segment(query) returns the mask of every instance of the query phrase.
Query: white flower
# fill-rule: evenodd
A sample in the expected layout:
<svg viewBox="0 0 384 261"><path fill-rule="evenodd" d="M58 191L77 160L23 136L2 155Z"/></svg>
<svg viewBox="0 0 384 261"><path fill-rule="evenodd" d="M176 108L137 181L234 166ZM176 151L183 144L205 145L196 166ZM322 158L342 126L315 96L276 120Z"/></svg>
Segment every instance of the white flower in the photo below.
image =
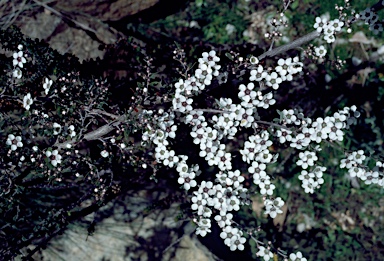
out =
<svg viewBox="0 0 384 261"><path fill-rule="evenodd" d="M314 27L318 32L321 32L323 29L327 24L327 20L324 18L323 19L320 17L316 17Z"/></svg>
<svg viewBox="0 0 384 261"><path fill-rule="evenodd" d="M373 23L375 24L371 24L369 27L369 29L371 32L372 30L375 35L376 35L381 32L383 31L383 27L382 23Z"/></svg>
<svg viewBox="0 0 384 261"><path fill-rule="evenodd" d="M324 57L326 55L327 51L323 45L320 46L315 48L315 52L316 56L318 56L320 58Z"/></svg>
<svg viewBox="0 0 384 261"><path fill-rule="evenodd" d="M180 176L184 176L184 175L188 174L189 167L188 166L184 161L180 161L177 165L177 166L176 170L178 171Z"/></svg>
<svg viewBox="0 0 384 261"><path fill-rule="evenodd" d="M14 136L13 134L9 134L7 139L6 144L11 146L11 150L14 151L19 147L23 147L23 143L20 141L22 140L20 136Z"/></svg>
<svg viewBox="0 0 384 261"><path fill-rule="evenodd" d="M179 95L176 99L176 97L173 99L173 102L174 110L177 110L181 112L191 111L192 110L192 106L191 105L193 101L191 98L188 98L182 95Z"/></svg>
<svg viewBox="0 0 384 261"><path fill-rule="evenodd" d="M244 251L244 244L246 241L247 240L243 237L237 236L233 238L230 241L230 249L231 251L235 251L237 249L242 251L243 249Z"/></svg>
<svg viewBox="0 0 384 261"><path fill-rule="evenodd" d="M258 69L251 70L250 75L251 75L249 79L251 81L260 81L266 77L267 75L267 74L264 70L264 68L260 65L256 68Z"/></svg>
<svg viewBox="0 0 384 261"><path fill-rule="evenodd" d="M231 185L235 188L238 188L240 185L245 179L241 174L242 173L238 170L234 170L236 171L228 171L228 176L231 181L230 180Z"/></svg>
<svg viewBox="0 0 384 261"><path fill-rule="evenodd" d="M12 74L13 76L14 77L20 79L22 76L22 72L19 68L15 68Z"/></svg>
<svg viewBox="0 0 384 261"><path fill-rule="evenodd" d="M196 234L202 236L202 237L206 236L207 233L211 232L210 228L211 226L211 221L210 219L202 218L197 223L198 226L196 230Z"/></svg>
<svg viewBox="0 0 384 261"><path fill-rule="evenodd" d="M61 125L55 122L54 124L53 122L53 133L54 135L58 135L61 131L62 128Z"/></svg>
<svg viewBox="0 0 384 261"><path fill-rule="evenodd" d="M291 73L290 70L291 65L293 65L292 60L292 58L284 59L283 60L282 58L278 60L278 65L275 69L276 72L279 73L280 76L283 81L291 81L293 78Z"/></svg>
<svg viewBox="0 0 384 261"><path fill-rule="evenodd" d="M202 58L199 58L198 61L201 64L207 63L209 66L213 67L217 64L215 63L220 61L220 59L217 55L216 57L216 52L215 50L211 50L208 54L208 52L203 52L202 54ZM205 67L200 68L204 70L205 70Z"/></svg>
<svg viewBox="0 0 384 261"><path fill-rule="evenodd" d="M195 143L193 144L199 144L206 141L206 137L204 135L204 129L202 128L197 129L196 131L192 131L190 134L192 138L194 138L193 142Z"/></svg>
<svg viewBox="0 0 384 261"><path fill-rule="evenodd" d="M75 127L72 125L71 124L68 128L68 131L71 138L75 136L76 136L76 132L74 131Z"/></svg>
<svg viewBox="0 0 384 261"><path fill-rule="evenodd" d="M189 113L185 118L185 123L187 124L191 123L192 124L199 125L200 123L205 121L205 116L204 118L203 113L204 112L200 111L193 110L189 112Z"/></svg>
<svg viewBox="0 0 384 261"><path fill-rule="evenodd" d="M227 203L228 209L226 210L231 211L233 210L238 211L240 208L240 201L237 196L233 196L235 195L231 196L228 200L227 198Z"/></svg>
<svg viewBox="0 0 384 261"><path fill-rule="evenodd" d="M308 260L304 257L303 256L301 252L300 251L298 252L295 254L296 253L291 253L289 256L290 260L293 261L306 261Z"/></svg>
<svg viewBox="0 0 384 261"><path fill-rule="evenodd" d="M359 164L362 164L363 162L366 158L365 154L364 156L364 151L362 150L358 150L357 152L355 151L351 153L353 154L349 155L348 159L349 159Z"/></svg>
<svg viewBox="0 0 384 261"><path fill-rule="evenodd" d="M203 194L200 194L195 191L195 193L194 191L195 196L193 196L191 200L192 202L191 209L195 211L197 211L198 215L202 215L204 209L207 204L207 200L204 198Z"/></svg>
<svg viewBox="0 0 384 261"><path fill-rule="evenodd" d="M256 255L261 257L265 260L263 261L268 261L273 258L273 253L268 249L263 246L258 246L259 250L256 254Z"/></svg>
<svg viewBox="0 0 384 261"><path fill-rule="evenodd" d="M195 174L193 173L187 173L180 175L180 177L178 179L178 183L182 185L183 185L185 190L189 190L191 187L195 187L197 184L197 182L193 179L195 178Z"/></svg>
<svg viewBox="0 0 384 261"><path fill-rule="evenodd" d="M109 152L105 150L104 150L100 152L100 155L105 158L109 156Z"/></svg>
<svg viewBox="0 0 384 261"><path fill-rule="evenodd" d="M170 152L169 150L168 157L164 159L163 164L166 166L172 167L177 163L179 162L179 158L176 156L175 155L175 151L171 150Z"/></svg>
<svg viewBox="0 0 384 261"><path fill-rule="evenodd" d="M62 156L58 154L58 150L54 150L52 151L48 150L47 152L46 150L46 155L50 160L52 165L55 167L56 167L58 163L59 165L61 162L61 160Z"/></svg>
<svg viewBox="0 0 384 261"><path fill-rule="evenodd" d="M271 74L267 74L265 78L266 80L266 84L276 90L279 88L279 84L282 83L282 80L276 72L272 72Z"/></svg>
<svg viewBox="0 0 384 261"><path fill-rule="evenodd" d="M245 141L244 146L244 150L240 150L241 155L242 153L242 158L244 162L250 163L251 159L253 161L257 152L258 154L260 151L260 149L258 148L256 148L256 143L252 140L249 141Z"/></svg>
<svg viewBox="0 0 384 261"><path fill-rule="evenodd" d="M250 82L246 87L244 84L240 84L239 89L238 97L243 101L247 103L249 103L250 100L255 98L256 96L256 92L253 90L255 86L254 83Z"/></svg>
<svg viewBox="0 0 384 261"><path fill-rule="evenodd" d="M344 22L339 20L340 19L337 19L330 21L329 26L333 28L333 30L337 32L341 30L341 29L344 24Z"/></svg>
<svg viewBox="0 0 384 261"><path fill-rule="evenodd" d="M216 215L214 219L216 220L220 228L223 228L227 226L230 226L232 222L233 216L233 214L229 213L228 213L225 211L220 211L220 215Z"/></svg>
<svg viewBox="0 0 384 261"><path fill-rule="evenodd" d="M324 36L324 40L328 42L326 43L331 43L335 42L335 36L332 34L327 34Z"/></svg>
<svg viewBox="0 0 384 261"><path fill-rule="evenodd" d="M252 126L252 124L254 121L254 117L252 116L254 113L252 108L246 108L248 109L241 108L238 114L237 115L237 121L240 121L240 126L247 128Z"/></svg>
<svg viewBox="0 0 384 261"><path fill-rule="evenodd" d="M23 68L23 64L26 63L26 59L23 57L23 53L24 52L21 51L13 53L13 66L20 66L18 67Z"/></svg>
<svg viewBox="0 0 384 261"><path fill-rule="evenodd" d="M293 109L289 109L289 110L284 109L282 112L283 116L284 114L284 119L287 124L289 124L294 123L297 119L296 115L295 114Z"/></svg>
<svg viewBox="0 0 384 261"><path fill-rule="evenodd" d="M30 108L30 105L34 104L33 103L33 98L32 100L31 95L29 92L25 97L24 95L23 102L23 107L27 110L31 109Z"/></svg>
<svg viewBox="0 0 384 261"><path fill-rule="evenodd" d="M300 166L304 169L307 169L309 165L310 166L313 166L315 162L318 159L315 153L316 152L305 151L299 153L299 157L300 159L295 163Z"/></svg>
<svg viewBox="0 0 384 261"><path fill-rule="evenodd" d="M359 18L360 20L364 20L365 23L368 24L374 23L377 19L376 17L375 19L375 14L372 9L368 7L369 8L367 8L359 13Z"/></svg>
<svg viewBox="0 0 384 261"><path fill-rule="evenodd" d="M200 235L200 236L204 237L208 234L206 233L210 233L211 231L209 227L197 227L196 230L196 235Z"/></svg>
<svg viewBox="0 0 384 261"><path fill-rule="evenodd" d="M53 81L48 79L49 78L45 78L44 80L43 87L45 91L45 94L48 95L49 90L52 85Z"/></svg>
<svg viewBox="0 0 384 261"><path fill-rule="evenodd" d="M218 166L220 170L224 171L225 170L230 170L232 169L231 158L231 154L229 153L224 152L226 151L219 150L216 155L216 157L215 159Z"/></svg>
<svg viewBox="0 0 384 261"><path fill-rule="evenodd" d="M276 188L274 184L270 184L270 180L264 180L266 181L265 183L261 182L259 184L260 190L260 194L262 195L266 195L266 194L270 196L272 195L275 188Z"/></svg>
<svg viewBox="0 0 384 261"><path fill-rule="evenodd" d="M282 129L284 128L281 129L276 131L276 137L279 138L280 143L285 143L287 141L291 141L292 139L292 135L291 137L292 131L291 131L287 129Z"/></svg>
<svg viewBox="0 0 384 261"><path fill-rule="evenodd" d="M284 213L283 212L280 208L284 205L284 201L279 197L274 200L272 200L266 199L264 205L265 203L266 209L265 214L269 214L271 218L275 218L278 214Z"/></svg>
<svg viewBox="0 0 384 261"><path fill-rule="evenodd" d="M303 65L304 64L299 61L299 57L294 57L293 60L290 56L290 58L286 59L286 63L289 64L288 73L291 74L295 74L302 71Z"/></svg>
<svg viewBox="0 0 384 261"><path fill-rule="evenodd" d="M351 178L356 177L360 178L364 176L366 172L366 170L362 168L358 167L353 167L348 170L348 171L350 175Z"/></svg>
<svg viewBox="0 0 384 261"><path fill-rule="evenodd" d="M251 166L248 168L248 172L253 174L254 173L260 174L261 175L266 174L265 170L266 168L266 164L257 162L258 161L253 161Z"/></svg>
<svg viewBox="0 0 384 261"><path fill-rule="evenodd" d="M265 109L269 108L270 105L274 105L276 102L277 101L273 99L273 94L274 93L270 92L268 93L263 96L260 96L262 97L261 101L257 104L257 107L261 107ZM258 98L260 99L260 97Z"/></svg>

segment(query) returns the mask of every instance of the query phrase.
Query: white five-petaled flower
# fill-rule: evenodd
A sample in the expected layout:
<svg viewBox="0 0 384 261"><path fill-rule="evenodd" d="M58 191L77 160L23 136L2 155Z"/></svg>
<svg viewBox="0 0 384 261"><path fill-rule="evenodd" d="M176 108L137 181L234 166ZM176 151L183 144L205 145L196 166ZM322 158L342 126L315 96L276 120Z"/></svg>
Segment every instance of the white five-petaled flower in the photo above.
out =
<svg viewBox="0 0 384 261"><path fill-rule="evenodd" d="M48 150L47 152L46 150L46 155L50 160L51 164L55 167L56 167L58 163L59 164L61 163L61 159L62 157L59 153L58 155L58 150L54 150L52 151Z"/></svg>
<svg viewBox="0 0 384 261"><path fill-rule="evenodd" d="M260 81L266 77L267 73L261 65L259 65L256 69L252 70L251 69L250 76L249 80L252 81Z"/></svg>
<svg viewBox="0 0 384 261"><path fill-rule="evenodd" d="M31 109L30 108L30 104L31 105L33 104L33 100L30 93L28 93L25 97L24 95L23 102L23 107L27 110Z"/></svg>
<svg viewBox="0 0 384 261"><path fill-rule="evenodd" d="M284 205L284 201L279 197L273 200L267 199L266 199L264 203L266 207L266 211L265 214L269 214L271 218L275 218L278 214L280 214L284 212L280 208Z"/></svg>
<svg viewBox="0 0 384 261"><path fill-rule="evenodd" d="M267 261L273 258L274 255L273 254L269 249L270 248L265 248L264 246L260 246L258 248L259 250L256 254L256 255L261 257L265 260L263 261Z"/></svg>
<svg viewBox="0 0 384 261"><path fill-rule="evenodd" d="M315 48L315 53L317 57L321 58L325 56L327 52L327 51L323 45L320 46Z"/></svg>
<svg viewBox="0 0 384 261"><path fill-rule="evenodd" d="M279 88L279 84L282 83L282 80L276 72L272 72L271 74L267 74L265 78L266 80L266 84L276 90Z"/></svg>
<svg viewBox="0 0 384 261"><path fill-rule="evenodd" d="M20 136L14 136L13 134L9 134L7 139L6 144L11 146L11 150L14 151L19 147L23 147L23 144L21 140L22 140Z"/></svg>
<svg viewBox="0 0 384 261"><path fill-rule="evenodd" d="M315 21L314 28L320 33L328 23L326 19L325 18L317 17L316 17Z"/></svg>
<svg viewBox="0 0 384 261"><path fill-rule="evenodd" d="M13 53L13 66L20 66L18 67L23 68L23 64L26 63L26 60L23 55L23 53L21 50L18 52Z"/></svg>
<svg viewBox="0 0 384 261"><path fill-rule="evenodd" d="M300 159L295 163L298 165L302 167L303 169L307 169L309 166L313 166L314 164L317 160L318 159L315 153L315 152L308 151L304 151L299 153L299 157Z"/></svg>
<svg viewBox="0 0 384 261"><path fill-rule="evenodd" d="M194 180L195 176L195 173L187 173L185 174L181 174L178 179L178 183L182 185L183 185L185 190L189 190L191 187L195 187L197 184L198 183Z"/></svg>

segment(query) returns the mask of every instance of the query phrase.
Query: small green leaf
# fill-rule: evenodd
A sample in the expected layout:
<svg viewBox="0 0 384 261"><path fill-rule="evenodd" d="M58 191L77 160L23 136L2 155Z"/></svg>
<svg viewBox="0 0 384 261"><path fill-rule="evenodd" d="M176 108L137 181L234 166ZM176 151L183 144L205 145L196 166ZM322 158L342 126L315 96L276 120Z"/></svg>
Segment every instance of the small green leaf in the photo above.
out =
<svg viewBox="0 0 384 261"><path fill-rule="evenodd" d="M233 56L229 53L225 53L225 54L229 59L233 61L234 60Z"/></svg>

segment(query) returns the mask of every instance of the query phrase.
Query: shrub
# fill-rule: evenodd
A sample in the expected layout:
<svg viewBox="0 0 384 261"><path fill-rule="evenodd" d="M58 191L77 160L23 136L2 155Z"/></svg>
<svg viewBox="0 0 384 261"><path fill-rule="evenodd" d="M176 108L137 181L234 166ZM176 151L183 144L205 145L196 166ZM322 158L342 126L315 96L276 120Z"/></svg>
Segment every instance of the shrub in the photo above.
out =
<svg viewBox="0 0 384 261"><path fill-rule="evenodd" d="M324 69L327 53L333 53L330 45L310 46L301 53L292 50L316 39L332 45L338 33L350 32L352 24L361 21L367 24L374 33L382 33L382 25L377 18L377 12L384 7L383 0L359 13L345 14L350 7L347 0L344 7L337 6L340 18L331 20L321 17L314 19L314 31L284 45L273 47L280 37L279 28L286 26L286 19L272 19L273 30L265 35L272 42L267 52L243 56L236 52L222 49L203 51L195 66L190 65L184 48L175 48L172 61L163 73L167 79L162 79L157 72L157 62L165 56L151 57L131 40L122 40L113 47L129 48L132 73L129 90L122 91L128 100L122 100L117 89L105 79L89 73L91 66L99 67L98 62L81 63L69 55L60 55L43 43L24 38L17 28L11 27L0 32L2 48L9 53L1 58L2 75L0 136L6 144L1 151L1 192L2 257L10 259L32 243L38 245L26 257L31 256L75 220L99 209L102 205L127 192L130 188L162 179L161 170L166 167L170 174L169 180L176 181L190 201L185 215L196 224L196 234L206 237L214 225L221 229L220 236L231 251L244 250L249 239L253 255L268 260L278 255L293 260L306 260L310 253L290 245L289 252L281 250L282 243L274 237L275 230L264 223L264 216L247 225L250 218L245 209L260 210L256 205L260 198L266 214L277 224L283 224L286 213L300 207L297 202L312 200L313 213L319 209L338 209L337 201L331 208L327 196L341 177L333 177L336 165L347 170L352 186L358 188L361 183L382 187L384 183L383 164L372 152L368 155L364 150L345 144L346 139L361 113L356 105L345 106L336 99L328 105L337 108L332 114L328 108L316 107L316 101L303 101L304 107L285 107L293 104L283 100L290 95L283 90L291 87L302 94L300 77L318 77L310 68ZM297 231L304 232L308 227L316 226L316 221L305 212L298 216ZM341 223L355 223L345 212L333 212L334 218ZM339 57L332 61L333 68L341 70L345 64ZM323 259L337 256L316 253L317 258ZM367 142L364 149L377 149L374 143ZM338 81L326 79L324 83L330 86ZM292 1L284 1L285 12ZM290 235L295 236L291 226ZM381 133L376 130L378 140ZM377 50L379 57L383 51Z"/></svg>

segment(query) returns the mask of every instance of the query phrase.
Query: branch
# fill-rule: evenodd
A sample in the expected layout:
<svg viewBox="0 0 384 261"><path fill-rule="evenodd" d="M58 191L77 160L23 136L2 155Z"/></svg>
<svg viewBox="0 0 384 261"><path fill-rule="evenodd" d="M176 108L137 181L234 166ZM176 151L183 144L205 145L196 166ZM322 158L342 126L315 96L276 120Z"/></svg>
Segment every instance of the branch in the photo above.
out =
<svg viewBox="0 0 384 261"><path fill-rule="evenodd" d="M310 33L297 39L292 42L279 47L275 48L264 53L257 58L260 60L261 60L267 57L272 57L279 54L295 48L299 47L304 44L317 38L322 34L316 31L314 31Z"/></svg>
<svg viewBox="0 0 384 261"><path fill-rule="evenodd" d="M86 133L82 139L78 141L73 140L55 144L52 146L56 146L58 149L62 149L67 147L67 145L72 145L82 140L88 140L86 141L96 140L102 137L107 134L113 130L120 124L125 121L126 117L125 115L121 115L116 118L116 120L110 123L106 124L95 130L90 132Z"/></svg>

